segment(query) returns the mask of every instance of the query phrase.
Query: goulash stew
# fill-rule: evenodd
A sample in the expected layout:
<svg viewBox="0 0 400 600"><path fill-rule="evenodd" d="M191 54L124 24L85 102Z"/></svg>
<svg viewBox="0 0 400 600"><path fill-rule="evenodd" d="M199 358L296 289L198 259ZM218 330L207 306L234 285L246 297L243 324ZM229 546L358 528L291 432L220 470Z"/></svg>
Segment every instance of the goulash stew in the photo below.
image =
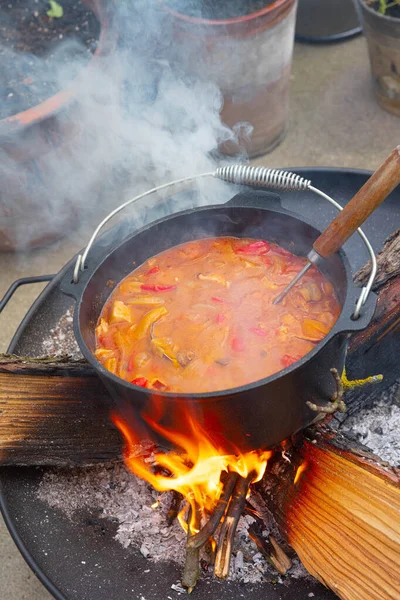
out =
<svg viewBox="0 0 400 600"><path fill-rule="evenodd" d="M96 358L111 372L136 385L162 391L182 393L213 392L245 385L276 373L300 359L325 337L339 316L340 308L331 283L313 266L279 305L272 305L277 295L304 265L306 259L296 256L275 244L260 240L225 237L199 240L177 246L149 259L121 282L106 302L96 329Z"/></svg>

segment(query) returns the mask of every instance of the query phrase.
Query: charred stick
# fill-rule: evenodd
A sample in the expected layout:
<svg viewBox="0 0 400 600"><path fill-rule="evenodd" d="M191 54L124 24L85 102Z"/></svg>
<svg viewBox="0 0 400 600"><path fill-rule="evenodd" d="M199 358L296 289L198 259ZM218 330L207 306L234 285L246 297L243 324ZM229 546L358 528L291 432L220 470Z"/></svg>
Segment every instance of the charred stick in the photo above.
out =
<svg viewBox="0 0 400 600"><path fill-rule="evenodd" d="M285 575L291 566L291 560L278 543L273 535L269 534L267 539L263 534L265 527L264 521L262 519L252 507L248 503L245 509L245 513L249 514L255 521L248 528L249 536L266 559L280 574Z"/></svg>
<svg viewBox="0 0 400 600"><path fill-rule="evenodd" d="M188 534L186 546L186 556L184 572L182 580L182 585L187 588L189 594L194 590L199 574L199 568L200 550L209 540L217 528L224 513L237 481L238 475L235 473L229 473L225 483L223 492L212 515L206 525L197 533L192 535L190 532L191 511L189 511L188 524ZM200 525L200 512L197 506L195 520L191 523L193 528L198 529Z"/></svg>
<svg viewBox="0 0 400 600"><path fill-rule="evenodd" d="M257 525L253 524L248 528L249 536L256 545L258 549L268 562L273 567L282 575L285 575L290 568L292 564L290 559L272 535L269 535L267 540L257 529Z"/></svg>
<svg viewBox="0 0 400 600"><path fill-rule="evenodd" d="M245 478L239 477L236 483L221 530L218 542L214 573L216 577L224 579L228 577L234 537L239 520L245 506L247 493L251 482L255 474L252 472Z"/></svg>
<svg viewBox="0 0 400 600"><path fill-rule="evenodd" d="M200 548L211 538L218 526L226 510L229 501L231 497L238 478L238 473L230 472L225 483L223 492L209 520L203 528L189 539L188 538L187 547Z"/></svg>
<svg viewBox="0 0 400 600"><path fill-rule="evenodd" d="M271 566L275 568L281 575L285 575L292 565L291 560L279 545L275 538L271 534L266 539L259 530L255 523L249 526L248 531L250 539L255 543L259 551Z"/></svg>
<svg viewBox="0 0 400 600"><path fill-rule="evenodd" d="M292 564L290 559L281 547L273 535L269 534L268 538L273 550L271 557L273 564L280 574L284 575L291 568Z"/></svg>
<svg viewBox="0 0 400 600"><path fill-rule="evenodd" d="M256 545L259 551L266 559L272 566L272 558L271 560L272 549L270 544L268 540L264 537L263 532L264 528L261 519L257 519L252 511L247 510L246 508L245 512L251 515L255 520L249 527L248 532L250 538Z"/></svg>
<svg viewBox="0 0 400 600"><path fill-rule="evenodd" d="M179 513L180 507L183 499L183 495L173 489L172 494L172 498L169 510L167 516L167 525L170 527L177 517Z"/></svg>
<svg viewBox="0 0 400 600"><path fill-rule="evenodd" d="M199 507L195 505L193 514L193 509L189 510L187 523L188 525L188 531L186 549L186 555L184 571L182 579L182 585L187 588L188 594L191 594L196 585L199 576L200 564L200 548L189 546L189 542L192 536L191 529L199 530L201 517Z"/></svg>

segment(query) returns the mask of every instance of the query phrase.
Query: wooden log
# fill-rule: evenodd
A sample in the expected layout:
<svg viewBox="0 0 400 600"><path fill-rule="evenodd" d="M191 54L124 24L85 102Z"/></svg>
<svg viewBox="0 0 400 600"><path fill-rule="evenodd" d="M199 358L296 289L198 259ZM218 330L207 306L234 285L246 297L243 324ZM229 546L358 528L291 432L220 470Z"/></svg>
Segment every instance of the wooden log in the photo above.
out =
<svg viewBox="0 0 400 600"><path fill-rule="evenodd" d="M365 378L380 371L384 377L384 387L388 387L399 377L398 360L400 353L400 229L391 235L386 241L381 252L377 255L378 270L373 290L378 293L377 308L373 320L367 329L354 336L350 342L348 359L346 363L347 372L350 378ZM371 266L369 262L355 275L355 282L359 285L365 285L369 275Z"/></svg>
<svg viewBox="0 0 400 600"><path fill-rule="evenodd" d="M51 359L25 361L16 357L1 357L0 362L0 465L57 465L62 466L85 465L119 459L122 445L120 435L109 419L107 404L109 396L102 383L88 364L82 361L73 362L60 359L55 362Z"/></svg>
<svg viewBox="0 0 400 600"><path fill-rule="evenodd" d="M294 549L309 572L321 582L332 590L343 600L398 600L400 591L400 471L387 465L353 442L339 434L333 437L331 431L323 428L310 431L307 436L303 436L290 451L290 462L281 458L274 462L261 482L256 485L256 490L272 513L289 545Z"/></svg>
<svg viewBox="0 0 400 600"><path fill-rule="evenodd" d="M373 289L377 290L385 284L390 279L400 275L400 228L387 238L381 251L377 256L378 271L375 280ZM371 270L371 263L370 261L361 268L355 276L355 283L361 286L365 285L367 283Z"/></svg>

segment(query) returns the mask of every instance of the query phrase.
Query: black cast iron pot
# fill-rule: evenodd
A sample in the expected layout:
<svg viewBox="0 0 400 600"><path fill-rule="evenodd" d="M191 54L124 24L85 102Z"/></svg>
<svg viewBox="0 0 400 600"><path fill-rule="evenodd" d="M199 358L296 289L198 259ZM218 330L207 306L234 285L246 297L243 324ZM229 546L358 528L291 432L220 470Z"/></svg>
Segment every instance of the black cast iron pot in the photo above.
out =
<svg viewBox="0 0 400 600"><path fill-rule="evenodd" d="M110 373L95 359L95 327L103 306L115 286L135 268L152 256L181 243L206 237L225 236L259 238L274 241L299 255L306 256L320 232L297 215L282 208L277 194L251 191L237 195L226 204L182 212L162 219L132 234L107 255L98 243L89 254L87 267L76 284L72 283L72 272L68 272L61 289L76 299L74 322L75 336L83 354L99 375L110 393L114 403L113 410L127 421L141 439L151 439L171 448L171 443L163 436L154 432L148 420L156 421L164 428L189 436L187 421L181 416L189 406L193 422L203 429L222 452L233 452L272 447L313 422L317 415L305 405L307 400L322 405L328 402L336 388L330 369L334 367L341 373L344 365L349 334L363 329L369 324L375 308L376 296L370 295L358 320L351 319L360 290L354 287L349 263L343 250L325 261L319 268L333 284L342 309L340 316L329 334L310 352L291 366L265 379L240 387L214 393L176 394L157 392L133 385Z"/></svg>

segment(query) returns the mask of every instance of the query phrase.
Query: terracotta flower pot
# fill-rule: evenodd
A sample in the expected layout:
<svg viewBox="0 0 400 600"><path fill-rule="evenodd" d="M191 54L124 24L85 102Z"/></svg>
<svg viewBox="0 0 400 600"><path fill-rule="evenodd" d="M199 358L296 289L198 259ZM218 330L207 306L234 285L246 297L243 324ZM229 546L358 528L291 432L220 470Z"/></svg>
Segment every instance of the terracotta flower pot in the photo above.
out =
<svg viewBox="0 0 400 600"><path fill-rule="evenodd" d="M362 0L357 0L363 23L363 29L367 40L374 88L378 102L384 109L400 117L400 18L395 18L391 16L381 14L368 5Z"/></svg>
<svg viewBox="0 0 400 600"><path fill-rule="evenodd" d="M80 73L67 89L62 90L34 107L4 119L0 120L0 251L13 251L41 246L59 239L69 232L76 218L75 198L64 192L58 200L56 209L53 200L58 188L54 172L55 160L62 164L64 153L70 152L76 140L76 135L82 135L79 124L74 123L74 101L78 98L79 92L78 80L85 77L85 73ZM113 13L112 0L83 0L94 13L99 21L101 29L97 48L84 71L98 67L101 60L112 53L117 41L115 29L112 25Z"/></svg>
<svg viewBox="0 0 400 600"><path fill-rule="evenodd" d="M221 119L232 128L238 123L249 122L254 129L248 138L244 127L236 142L225 144L222 148L225 153L232 154L244 149L251 157L268 152L281 142L286 132L289 103L289 88L296 16L297 0L276 0L256 12L239 17L222 20L211 20L193 17L172 10L165 1L160 0L164 9L170 16L175 30L174 45L184 58L188 73L213 80L222 91L224 100Z"/></svg>

